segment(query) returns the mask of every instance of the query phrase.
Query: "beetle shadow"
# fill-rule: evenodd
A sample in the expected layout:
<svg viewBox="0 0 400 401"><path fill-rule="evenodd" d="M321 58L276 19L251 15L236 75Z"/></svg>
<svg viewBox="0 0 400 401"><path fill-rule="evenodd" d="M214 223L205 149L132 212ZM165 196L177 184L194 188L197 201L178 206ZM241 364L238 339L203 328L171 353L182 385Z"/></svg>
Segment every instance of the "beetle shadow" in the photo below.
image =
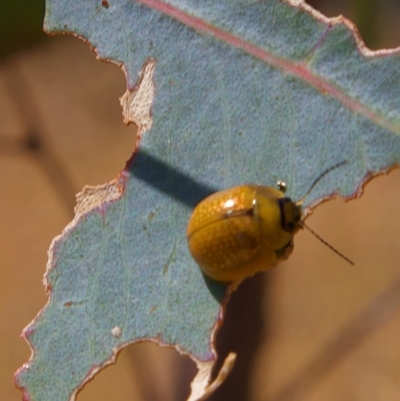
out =
<svg viewBox="0 0 400 401"><path fill-rule="evenodd" d="M140 149L128 163L128 171L136 178L145 182L157 190L166 194L177 201L189 207L193 208L202 200L213 193L218 191L218 189L198 182L181 171L144 150Z"/></svg>
<svg viewBox="0 0 400 401"><path fill-rule="evenodd" d="M202 273L204 280L205 283L210 293L214 298L217 301L221 304L224 301L227 294L228 288L229 285L225 283L220 283L215 281L210 278L209 278Z"/></svg>
<svg viewBox="0 0 400 401"><path fill-rule="evenodd" d="M181 171L144 150L140 149L128 163L128 171L136 178L147 183L158 191L162 192L179 202L194 209L197 204L208 196L218 191L218 189L198 182ZM223 303L227 292L227 285L214 281L203 274L204 281L210 293L218 303Z"/></svg>

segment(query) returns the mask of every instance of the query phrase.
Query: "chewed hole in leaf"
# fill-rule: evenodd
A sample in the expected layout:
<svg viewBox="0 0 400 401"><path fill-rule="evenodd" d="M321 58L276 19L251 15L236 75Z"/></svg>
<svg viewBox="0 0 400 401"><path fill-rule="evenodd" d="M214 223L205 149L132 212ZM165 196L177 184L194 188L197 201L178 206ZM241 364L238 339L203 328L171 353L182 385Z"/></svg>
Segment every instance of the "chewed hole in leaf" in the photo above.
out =
<svg viewBox="0 0 400 401"><path fill-rule="evenodd" d="M390 0L368 1L352 1L342 0L338 1L322 0L307 0L308 4L328 17L336 17L340 15L344 16L354 23L367 47L374 50L381 48L395 48L400 46L398 24L397 16L400 11L400 6L398 2Z"/></svg>
<svg viewBox="0 0 400 401"><path fill-rule="evenodd" d="M120 400L130 400L145 401L155 399L162 399L166 401L184 400L188 398L190 391L190 383L196 372L195 364L188 357L180 355L177 351L169 348L160 347L150 342L130 344L119 353L115 364L110 364L93 378L78 394L77 401L87 401L97 399L113 399L118 394L123 396Z"/></svg>

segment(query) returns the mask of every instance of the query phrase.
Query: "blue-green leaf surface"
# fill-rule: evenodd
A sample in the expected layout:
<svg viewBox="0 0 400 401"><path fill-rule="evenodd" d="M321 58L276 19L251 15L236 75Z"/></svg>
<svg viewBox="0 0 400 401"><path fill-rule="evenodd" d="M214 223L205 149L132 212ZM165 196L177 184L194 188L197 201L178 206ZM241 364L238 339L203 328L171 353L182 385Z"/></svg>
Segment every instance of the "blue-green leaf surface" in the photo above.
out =
<svg viewBox="0 0 400 401"><path fill-rule="evenodd" d="M346 197L354 196L368 177L399 163L400 153L400 60L398 52L369 53L363 50L350 26L341 20L329 21L304 6L273 0L264 1L126 0L47 0L45 27L51 33L68 32L87 40L101 58L123 64L127 77L128 91L134 91L138 75L146 63L155 62L151 129L144 133L136 154L116 182L105 188L112 188L117 195L82 211L53 243L46 277L50 301L24 333L34 351L32 359L18 373L16 379L26 398L35 401L65 401L73 397L79 386L110 360L123 345L144 339L178 347L200 361L213 361L215 357L210 335L220 322L226 288L204 278L189 255L185 234L187 221L194 206L207 195L216 190L244 183L255 183L273 186L279 178L287 182L289 195L296 200L302 198L312 182L322 171L343 160L348 162L326 176L305 199L305 207L337 192Z"/></svg>

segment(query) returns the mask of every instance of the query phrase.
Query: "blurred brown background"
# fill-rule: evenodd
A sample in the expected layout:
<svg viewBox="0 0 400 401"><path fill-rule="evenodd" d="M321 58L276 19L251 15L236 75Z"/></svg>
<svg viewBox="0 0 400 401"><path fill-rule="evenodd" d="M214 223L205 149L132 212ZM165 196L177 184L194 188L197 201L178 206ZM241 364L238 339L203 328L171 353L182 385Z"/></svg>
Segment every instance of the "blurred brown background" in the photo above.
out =
<svg viewBox="0 0 400 401"><path fill-rule="evenodd" d="M211 400L292 401L297 400L396 401L400 399L400 249L400 171L370 181L362 198L348 203L338 200L325 203L307 221L319 234L356 262L356 267L349 266L306 232L297 234L295 251L290 259L271 272L258 275L242 284L229 303L227 321L217 338L221 356L232 350L238 352L238 361L231 375ZM74 38L64 37L49 38L41 32L44 4L40 0L2 2L0 14L0 178L1 185L0 210L0 400L16 401L21 399L21 393L14 388L12 377L16 369L29 359L30 349L18 335L48 301L41 281L45 269L48 245L73 217L74 195L86 184L101 184L115 177L131 154L134 144L134 129L123 125L118 98L125 90L124 74L116 65L100 63L86 45ZM102 371L78 396L79 401L184 400L189 391L189 381L194 372L193 364L173 351L146 344L128 346L119 356L118 363ZM372 49L400 46L400 3L396 0L346 0L338 1L316 0L308 2L328 16L343 14L355 22L368 46Z"/></svg>

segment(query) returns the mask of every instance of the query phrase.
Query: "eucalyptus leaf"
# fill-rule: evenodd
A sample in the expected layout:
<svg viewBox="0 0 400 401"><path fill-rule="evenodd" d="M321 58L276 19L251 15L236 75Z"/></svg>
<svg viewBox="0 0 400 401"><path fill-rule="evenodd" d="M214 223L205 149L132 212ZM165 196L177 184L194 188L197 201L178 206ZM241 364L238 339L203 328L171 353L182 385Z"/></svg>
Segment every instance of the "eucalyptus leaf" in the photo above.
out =
<svg viewBox="0 0 400 401"><path fill-rule="evenodd" d="M246 183L274 186L279 179L286 182L289 196L296 201L302 199L312 183L323 171L342 161L347 162L325 176L304 199L305 209L335 194L348 198L358 196L367 179L398 164L400 157L400 78L400 59L398 51L371 52L366 49L351 24L341 18L329 20L301 2L263 1L128 0L47 0L45 28L48 33L68 33L86 40L101 59L120 64L127 75L127 91L122 100L126 122L137 122L141 140L126 168L115 181L98 188L86 188L79 196L75 219L51 245L45 281L50 301L23 333L33 351L32 359L17 372L16 381L27 399L34 401L64 401L74 399L78 389L102 367L111 362L120 348L132 342L146 340L172 346L189 355L207 372L205 379L195 378L191 400L199 399L214 389L206 387L215 358L214 339L216 330L222 323L223 309L229 296L229 289L204 277L189 254L186 241L186 225L194 206L208 194L224 188Z"/></svg>

